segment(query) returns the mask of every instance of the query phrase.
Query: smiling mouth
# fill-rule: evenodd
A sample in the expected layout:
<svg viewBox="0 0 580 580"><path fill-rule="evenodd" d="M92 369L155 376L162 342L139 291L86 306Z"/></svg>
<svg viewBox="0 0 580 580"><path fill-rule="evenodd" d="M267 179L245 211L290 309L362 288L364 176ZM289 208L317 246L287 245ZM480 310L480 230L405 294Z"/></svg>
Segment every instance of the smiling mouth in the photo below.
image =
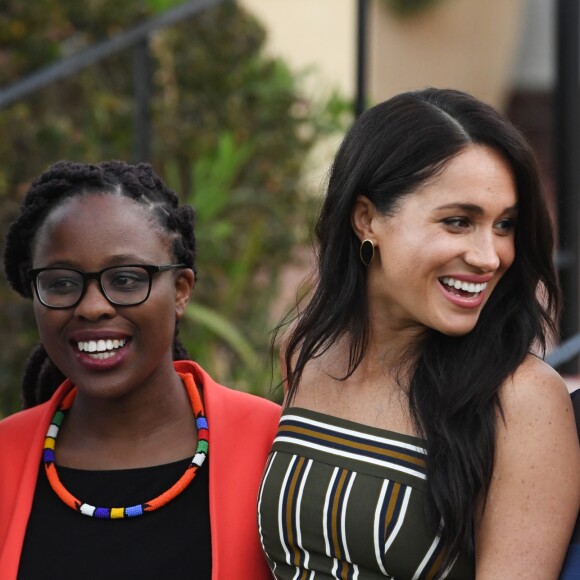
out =
<svg viewBox="0 0 580 580"><path fill-rule="evenodd" d="M87 354L96 360L104 360L113 356L127 343L127 339L98 339L100 340L82 341L77 342L77 346L78 350Z"/></svg>
<svg viewBox="0 0 580 580"><path fill-rule="evenodd" d="M462 281L449 277L444 277L439 279L440 283L445 287L445 289L451 293L464 298L475 298L481 295L481 293L487 288L487 282L481 283L474 283Z"/></svg>

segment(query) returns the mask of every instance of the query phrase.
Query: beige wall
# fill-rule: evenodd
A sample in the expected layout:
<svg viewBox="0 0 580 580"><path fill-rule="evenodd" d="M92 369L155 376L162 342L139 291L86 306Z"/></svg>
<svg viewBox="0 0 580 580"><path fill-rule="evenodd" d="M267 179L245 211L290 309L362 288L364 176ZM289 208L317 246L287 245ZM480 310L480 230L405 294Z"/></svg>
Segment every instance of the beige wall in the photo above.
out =
<svg viewBox="0 0 580 580"><path fill-rule="evenodd" d="M257 17L266 27L269 33L267 47L272 54L284 57L293 69L299 71L312 67L314 73L308 80L306 85L310 94L323 96L334 89L338 89L345 95L352 96L355 84L356 64L356 0L240 0L240 4L244 6Z"/></svg>
<svg viewBox="0 0 580 580"><path fill-rule="evenodd" d="M524 0L442 0L436 6L413 18L403 19L395 17L382 0L374 0L371 11L369 92L377 102L402 91L427 86L449 87L465 90L498 107L503 108L507 90L511 85L521 33L520 25Z"/></svg>
<svg viewBox="0 0 580 580"><path fill-rule="evenodd" d="M371 103L381 101L398 92L430 85L463 89L501 108L513 75L525 0L444 0L417 16L403 20L393 15L382 0L370 0L368 92ZM356 66L356 0L240 0L243 4L265 24L269 32L268 49L274 54L284 57L296 71L312 67L315 71L306 86L309 94L323 95L333 88L338 88L347 97L354 97Z"/></svg>

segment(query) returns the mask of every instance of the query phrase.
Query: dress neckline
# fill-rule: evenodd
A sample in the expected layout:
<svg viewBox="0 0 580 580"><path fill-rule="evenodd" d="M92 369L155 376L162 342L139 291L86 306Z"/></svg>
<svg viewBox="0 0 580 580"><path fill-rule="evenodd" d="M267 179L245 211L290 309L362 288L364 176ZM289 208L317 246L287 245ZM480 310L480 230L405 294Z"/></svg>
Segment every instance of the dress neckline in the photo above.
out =
<svg viewBox="0 0 580 580"><path fill-rule="evenodd" d="M289 406L282 409L281 419L293 415L317 421L341 428L347 429L373 435L378 437L395 439L410 444L425 447L426 443L425 439L416 436L372 426L356 421L351 420L298 406Z"/></svg>

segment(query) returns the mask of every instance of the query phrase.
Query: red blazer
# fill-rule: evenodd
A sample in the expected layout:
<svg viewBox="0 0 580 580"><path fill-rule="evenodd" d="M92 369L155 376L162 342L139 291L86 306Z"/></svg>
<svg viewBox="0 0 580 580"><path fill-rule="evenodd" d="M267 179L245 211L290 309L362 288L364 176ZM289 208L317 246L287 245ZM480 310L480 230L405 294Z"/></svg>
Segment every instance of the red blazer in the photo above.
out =
<svg viewBox="0 0 580 580"><path fill-rule="evenodd" d="M219 385L195 362L179 361L174 364L177 372L193 374L197 384L202 386L209 431L210 456L209 491L212 555L212 580L259 580L272 578L261 549L257 526L256 510L258 489L271 444L276 433L280 412L279 406L262 398L239 392ZM44 439L58 399L57 394L46 403L15 414L0 422L0 579L13 580L17 578L20 556L38 475Z"/></svg>

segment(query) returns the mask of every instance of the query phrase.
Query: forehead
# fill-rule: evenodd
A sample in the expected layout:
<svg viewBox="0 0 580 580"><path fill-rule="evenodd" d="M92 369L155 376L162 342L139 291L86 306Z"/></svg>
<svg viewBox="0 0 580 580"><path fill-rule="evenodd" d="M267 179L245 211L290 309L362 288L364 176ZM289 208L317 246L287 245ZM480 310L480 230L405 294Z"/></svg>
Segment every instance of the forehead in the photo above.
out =
<svg viewBox="0 0 580 580"><path fill-rule="evenodd" d="M93 254L96 261L106 261L108 256L121 255L133 255L153 258L155 254L166 251L169 246L169 237L155 222L152 212L149 208L134 200L120 195L109 193L91 193L76 196L66 200L57 206L46 216L34 238L32 248L33 263L40 258L54 260L71 261L82 260L89 254Z"/></svg>
<svg viewBox="0 0 580 580"><path fill-rule="evenodd" d="M455 157L447 164L441 172L418 188L415 195L407 196L416 204L422 205L425 209L432 204L437 205L448 203L455 203L476 205L491 212L503 210L517 206L518 196L513 171L506 159L498 152L491 148L484 146L470 146Z"/></svg>

